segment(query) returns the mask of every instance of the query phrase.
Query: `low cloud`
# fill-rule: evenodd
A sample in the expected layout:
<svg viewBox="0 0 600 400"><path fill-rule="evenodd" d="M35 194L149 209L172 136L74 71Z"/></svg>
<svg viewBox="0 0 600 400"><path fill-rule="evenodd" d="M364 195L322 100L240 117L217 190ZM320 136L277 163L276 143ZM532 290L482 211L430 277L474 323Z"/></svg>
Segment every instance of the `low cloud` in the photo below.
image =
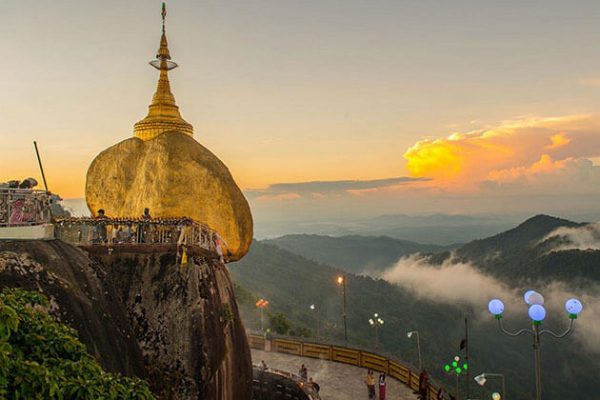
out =
<svg viewBox="0 0 600 400"><path fill-rule="evenodd" d="M596 250L600 251L600 222L597 223L589 224L579 227L561 227L553 231L544 237L541 241L542 242L553 240L556 244L551 251L584 250Z"/></svg>
<svg viewBox="0 0 600 400"><path fill-rule="evenodd" d="M447 304L466 304L479 311L477 315L481 321L488 317L487 304L493 298L499 298L504 301L507 315L517 315L516 309L525 309L522 297L527 288L516 288L480 271L472 264L457 261L451 257L439 265L430 264L427 256L417 254L401 258L397 263L383 272L380 277L411 292L421 299ZM581 318L577 320L574 336L591 351L600 354L600 326L597 322L600 317L600 286L591 283L588 287L575 291L562 282L552 282L533 288L545 296L545 305L550 315L563 316L566 321L564 303L568 298L576 297L582 300L584 308ZM560 332L561 327L553 328Z"/></svg>

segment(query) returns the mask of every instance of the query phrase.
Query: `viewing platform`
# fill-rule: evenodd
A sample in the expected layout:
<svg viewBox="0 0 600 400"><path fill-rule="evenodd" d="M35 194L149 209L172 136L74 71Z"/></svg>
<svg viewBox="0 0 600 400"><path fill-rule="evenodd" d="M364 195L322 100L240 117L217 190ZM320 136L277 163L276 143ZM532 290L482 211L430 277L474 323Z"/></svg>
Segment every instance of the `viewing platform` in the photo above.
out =
<svg viewBox="0 0 600 400"><path fill-rule="evenodd" d="M45 240L58 239L93 253L131 252L142 253L166 252L170 251L192 255L200 255L227 260L229 253L225 242L218 233L207 226L189 218L154 218L64 217L66 218L52 216L51 204L56 197L47 191L15 188L0 188L0 240Z"/></svg>
<svg viewBox="0 0 600 400"><path fill-rule="evenodd" d="M54 221L55 238L77 246L89 252L103 253L124 252L150 253L165 251L178 251L183 249L188 253L194 255L202 255L221 258L225 260L227 256L226 246L219 234L208 227L189 218L118 218L59 218Z"/></svg>

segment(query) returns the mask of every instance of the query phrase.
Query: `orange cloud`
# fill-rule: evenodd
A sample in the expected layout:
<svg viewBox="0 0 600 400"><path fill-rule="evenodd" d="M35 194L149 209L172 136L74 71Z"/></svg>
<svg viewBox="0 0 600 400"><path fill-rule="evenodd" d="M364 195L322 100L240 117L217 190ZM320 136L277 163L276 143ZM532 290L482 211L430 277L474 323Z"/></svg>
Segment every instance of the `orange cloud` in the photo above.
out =
<svg viewBox="0 0 600 400"><path fill-rule="evenodd" d="M495 128L464 133L454 133L445 138L422 140L410 147L404 154L410 176L432 178L433 184L439 187L460 189L477 188L480 183L489 181L506 182L551 175L576 170L575 165L584 168L592 164L587 158L600 156L600 140L598 118L590 116L577 115L571 116L548 118L525 118L506 122Z"/></svg>
<svg viewBox="0 0 600 400"><path fill-rule="evenodd" d="M562 147L570 143L571 139L567 137L565 133L560 133L550 136L551 144L548 145L544 147L544 148L548 150L555 149Z"/></svg>

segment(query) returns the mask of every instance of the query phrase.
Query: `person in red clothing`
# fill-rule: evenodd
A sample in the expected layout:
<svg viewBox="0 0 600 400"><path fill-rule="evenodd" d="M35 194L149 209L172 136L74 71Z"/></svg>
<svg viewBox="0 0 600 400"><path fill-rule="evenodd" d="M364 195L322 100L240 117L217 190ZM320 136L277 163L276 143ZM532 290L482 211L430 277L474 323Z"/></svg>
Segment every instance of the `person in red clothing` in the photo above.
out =
<svg viewBox="0 0 600 400"><path fill-rule="evenodd" d="M385 380L386 376L385 373L381 373L379 376L379 399L381 400L385 400L386 398L386 384Z"/></svg>
<svg viewBox="0 0 600 400"><path fill-rule="evenodd" d="M422 370L422 371L419 376L419 393L420 397L418 397L422 400L426 400L427 398L427 392L429 385L429 379L428 374L426 370Z"/></svg>

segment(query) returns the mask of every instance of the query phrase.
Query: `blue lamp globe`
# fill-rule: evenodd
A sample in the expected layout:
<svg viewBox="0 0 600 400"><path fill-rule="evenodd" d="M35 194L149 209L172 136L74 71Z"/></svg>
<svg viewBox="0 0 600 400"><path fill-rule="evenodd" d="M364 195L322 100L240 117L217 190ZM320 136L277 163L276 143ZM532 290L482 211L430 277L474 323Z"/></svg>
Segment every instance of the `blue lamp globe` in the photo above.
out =
<svg viewBox="0 0 600 400"><path fill-rule="evenodd" d="M541 305L537 304L533 304L533 305L529 307L528 313L530 318L535 322L540 322L544 320L546 316L546 312L545 308Z"/></svg>
<svg viewBox="0 0 600 400"><path fill-rule="evenodd" d="M503 313L504 309L504 305L502 301L498 299L494 299L489 302L488 307L489 312L495 316L499 316Z"/></svg>
<svg viewBox="0 0 600 400"><path fill-rule="evenodd" d="M536 292L533 290L530 290L526 291L523 297L526 304L531 305L531 303L529 301L529 296Z"/></svg>
<svg viewBox="0 0 600 400"><path fill-rule="evenodd" d="M576 316L582 311L583 307L581 301L575 298L573 298L566 301L565 306L566 311L572 316Z"/></svg>

